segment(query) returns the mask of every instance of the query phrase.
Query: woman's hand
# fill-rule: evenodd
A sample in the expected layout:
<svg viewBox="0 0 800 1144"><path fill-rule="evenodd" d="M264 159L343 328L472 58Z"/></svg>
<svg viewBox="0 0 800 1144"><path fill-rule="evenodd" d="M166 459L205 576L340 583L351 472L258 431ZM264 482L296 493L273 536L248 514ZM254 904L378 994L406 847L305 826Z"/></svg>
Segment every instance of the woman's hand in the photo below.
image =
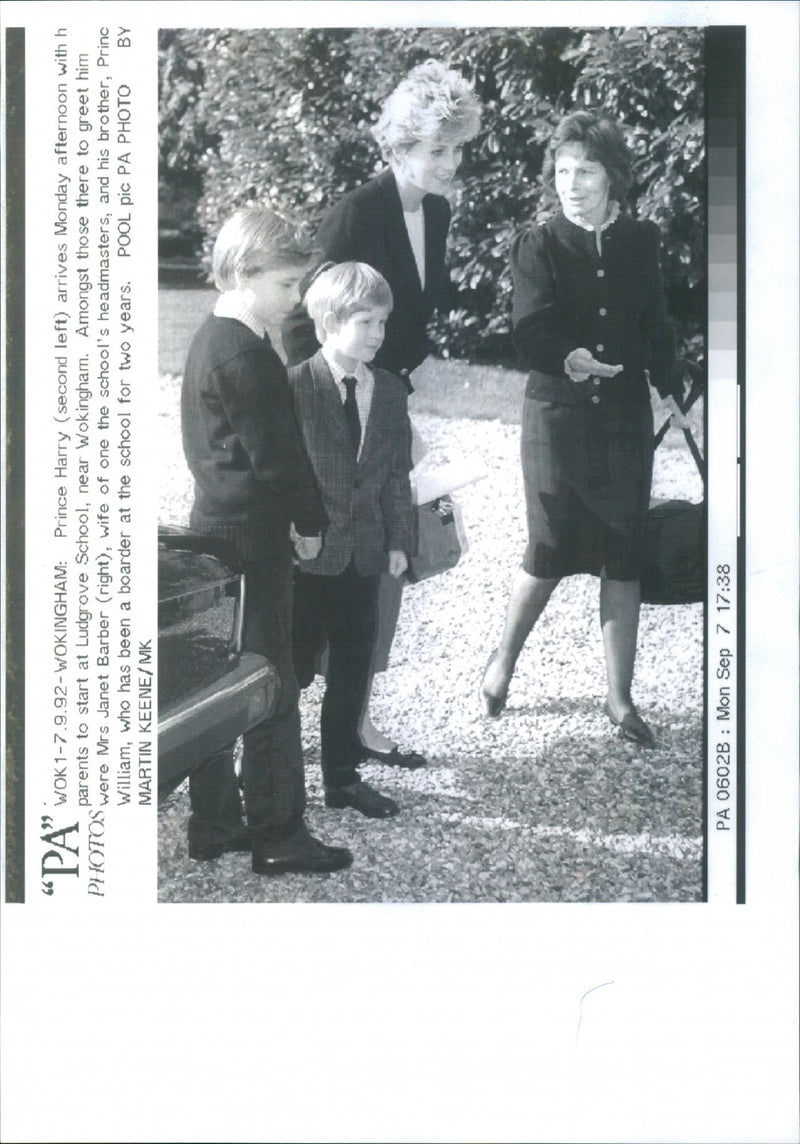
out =
<svg viewBox="0 0 800 1144"><path fill-rule="evenodd" d="M689 428L689 422L687 418L680 409L674 397L670 395L663 400L662 407L670 416L672 426L681 429Z"/></svg>
<svg viewBox="0 0 800 1144"><path fill-rule="evenodd" d="M389 553L389 572L393 577L398 578L405 572L408 566L408 561L405 552L398 550L391 550Z"/></svg>
<svg viewBox="0 0 800 1144"><path fill-rule="evenodd" d="M586 380L589 376L612 377L622 371L623 365L611 365L597 361L587 349L579 348L572 351L567 357L564 364L565 371L572 381L578 382Z"/></svg>

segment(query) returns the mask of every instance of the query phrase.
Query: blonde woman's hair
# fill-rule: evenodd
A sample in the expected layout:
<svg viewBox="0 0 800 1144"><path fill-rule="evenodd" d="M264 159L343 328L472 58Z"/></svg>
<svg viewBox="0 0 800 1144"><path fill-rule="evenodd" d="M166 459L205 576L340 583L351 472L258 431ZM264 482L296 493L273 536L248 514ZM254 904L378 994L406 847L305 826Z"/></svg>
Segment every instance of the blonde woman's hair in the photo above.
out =
<svg viewBox="0 0 800 1144"><path fill-rule="evenodd" d="M309 229L295 220L283 217L267 207L256 204L240 209L227 219L217 237L212 254L212 267L215 284L218 290L225 292L236 288L237 277L246 278L266 270L289 266L305 266L316 253Z"/></svg>
<svg viewBox="0 0 800 1144"><path fill-rule="evenodd" d="M460 73L450 69L434 59L429 59L413 69L385 100L378 122L370 129L386 160L394 153L401 153L417 142L439 136L450 141L467 141L475 137L480 127L481 105L473 89Z"/></svg>

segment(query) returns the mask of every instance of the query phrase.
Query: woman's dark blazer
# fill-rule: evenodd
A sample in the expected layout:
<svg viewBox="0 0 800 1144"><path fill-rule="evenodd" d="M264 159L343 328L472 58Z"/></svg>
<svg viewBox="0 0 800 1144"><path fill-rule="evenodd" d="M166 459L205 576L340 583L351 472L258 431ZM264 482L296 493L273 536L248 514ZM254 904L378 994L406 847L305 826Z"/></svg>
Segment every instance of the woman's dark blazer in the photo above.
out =
<svg viewBox="0 0 800 1144"><path fill-rule="evenodd" d="M649 500L653 451L653 429L648 380L664 397L672 393L673 336L666 309L659 262L660 231L653 223L620 216L602 232L602 255L597 249L595 233L572 223L560 213L543 224L527 228L516 237L512 250L514 341L523 364L529 369L522 433L523 470L528 508L529 554L556 551L559 560L549 565L544 557L525 569L535 575L552 576L592 570L590 540L565 563L562 558L561 526L553 522L572 519L571 498L575 493L592 514L613 529L636 556ZM565 358L576 348L587 348L600 361L624 366L616 377L572 381L565 372ZM636 559L618 565L631 570L618 578L634 578Z"/></svg>
<svg viewBox="0 0 800 1144"><path fill-rule="evenodd" d="M401 202L394 173L389 169L345 195L331 210L321 225L316 239L326 260L338 262L355 260L367 263L382 274L392 289L394 306L388 322L384 343L375 360L375 364L396 374L414 370L429 353L427 324L433 312L444 304L449 283L445 262L445 249L451 214L449 203L444 197L431 194L425 196L422 203L425 218L426 282L423 291L404 220ZM318 348L311 321L301 306L284 325L283 340L290 364L295 364L310 357Z"/></svg>
<svg viewBox="0 0 800 1144"><path fill-rule="evenodd" d="M602 257L597 251L595 234L572 223L560 213L543 224L531 227L518 234L512 247L513 309L514 342L523 363L530 371L527 395L544 400L574 405L596 396L601 402L619 395L623 400L644 402L648 399L647 378L664 398L673 393L672 366L674 358L673 334L667 314L659 262L660 232L654 222L634 220L622 214L602 234ZM580 347L588 349L600 361L624 366L618 377L576 385L565 373L564 362L570 351Z"/></svg>

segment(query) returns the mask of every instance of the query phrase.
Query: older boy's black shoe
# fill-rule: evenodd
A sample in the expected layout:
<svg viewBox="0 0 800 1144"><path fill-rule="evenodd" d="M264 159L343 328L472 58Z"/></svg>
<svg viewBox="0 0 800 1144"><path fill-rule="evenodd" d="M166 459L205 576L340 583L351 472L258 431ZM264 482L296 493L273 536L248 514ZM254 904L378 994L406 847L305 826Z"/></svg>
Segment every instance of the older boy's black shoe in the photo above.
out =
<svg viewBox="0 0 800 1144"><path fill-rule="evenodd" d="M354 784L339 787L327 788L325 792L325 802L328 807L340 808L351 807L368 817L375 818L385 818L394 816L399 813L400 807L391 799L381 794L360 779Z"/></svg>
<svg viewBox="0 0 800 1144"><path fill-rule="evenodd" d="M319 874L330 873L348 868L352 864L353 856L347 848L329 846L316 839L304 829L294 837L276 845L267 847L258 841L254 842L252 868L254 873L271 876L288 873L314 873Z"/></svg>
<svg viewBox="0 0 800 1144"><path fill-rule="evenodd" d="M226 842L212 842L192 836L190 831L188 843L188 851L190 859L202 861L214 860L229 852L240 853L251 851L251 837L248 829L244 826L238 833L234 835Z"/></svg>

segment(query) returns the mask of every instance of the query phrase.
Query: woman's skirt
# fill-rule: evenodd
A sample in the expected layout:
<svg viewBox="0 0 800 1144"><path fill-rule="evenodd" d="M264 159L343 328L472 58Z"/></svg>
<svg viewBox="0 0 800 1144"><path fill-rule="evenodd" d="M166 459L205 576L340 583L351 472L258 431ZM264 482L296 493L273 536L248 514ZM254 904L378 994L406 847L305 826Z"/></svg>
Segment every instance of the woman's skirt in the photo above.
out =
<svg viewBox="0 0 800 1144"><path fill-rule="evenodd" d="M608 397L594 404L588 396L572 406L526 397L523 410L521 448L529 540L523 560L524 571L540 578L557 578L582 572L615 580L638 580L641 576L645 522L649 505L653 457L653 422L650 404L639 401L628 405Z"/></svg>

